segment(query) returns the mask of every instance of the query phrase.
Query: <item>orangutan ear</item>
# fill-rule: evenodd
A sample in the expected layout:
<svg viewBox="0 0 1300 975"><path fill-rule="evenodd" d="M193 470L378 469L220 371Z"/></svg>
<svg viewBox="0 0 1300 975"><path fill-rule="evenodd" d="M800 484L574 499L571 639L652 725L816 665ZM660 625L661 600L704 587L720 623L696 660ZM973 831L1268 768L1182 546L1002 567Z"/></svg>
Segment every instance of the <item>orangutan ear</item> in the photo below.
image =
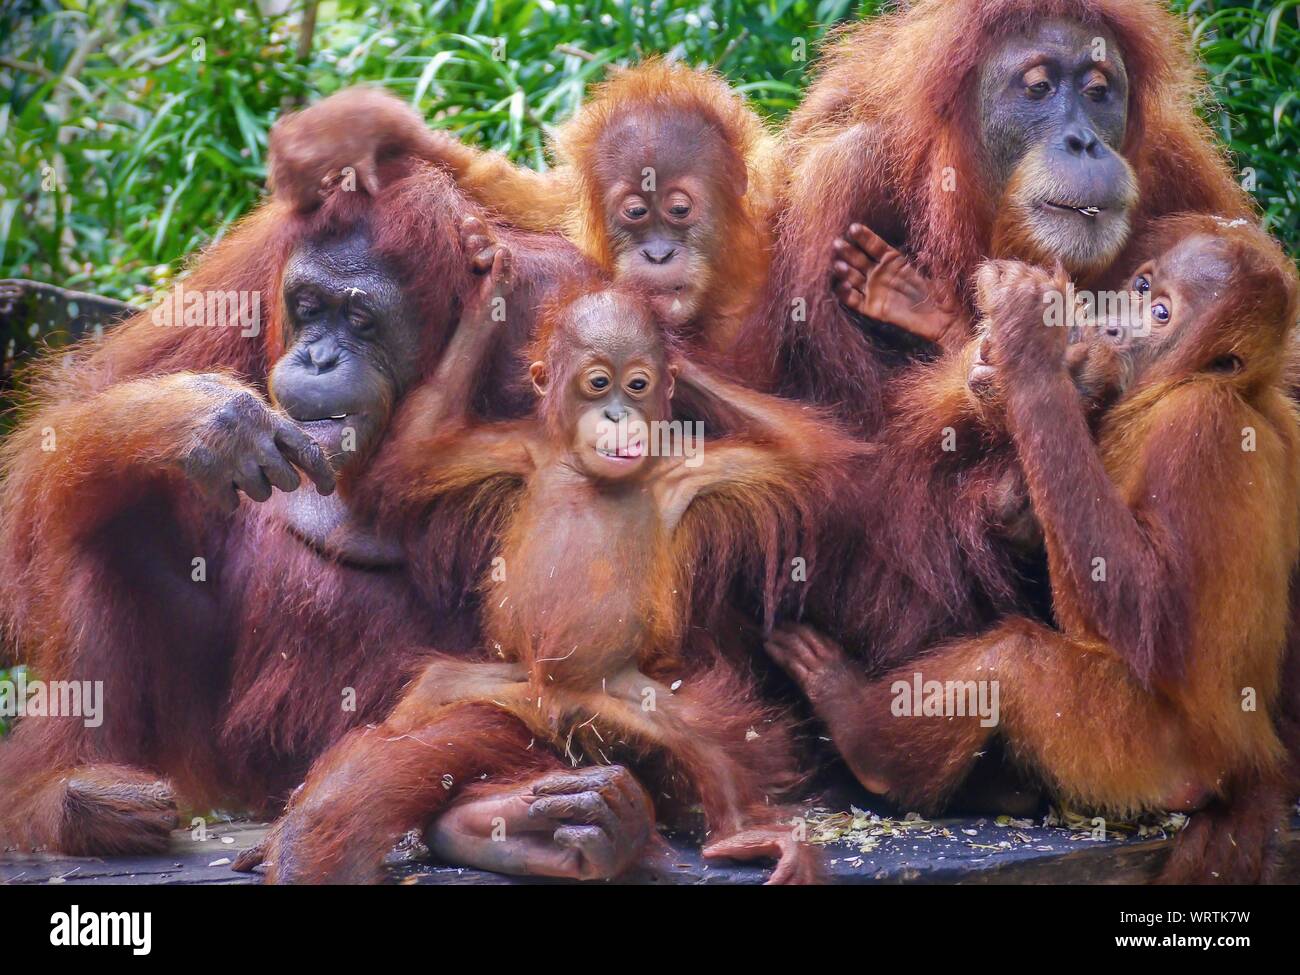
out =
<svg viewBox="0 0 1300 975"><path fill-rule="evenodd" d="M679 368L677 364L670 364L667 369L668 377L666 396L670 399L674 396L676 379L679 372Z"/></svg>
<svg viewBox="0 0 1300 975"><path fill-rule="evenodd" d="M550 378L547 373L545 363L541 361L534 361L529 368L529 372L532 382L533 387L538 396L545 396L549 386Z"/></svg>

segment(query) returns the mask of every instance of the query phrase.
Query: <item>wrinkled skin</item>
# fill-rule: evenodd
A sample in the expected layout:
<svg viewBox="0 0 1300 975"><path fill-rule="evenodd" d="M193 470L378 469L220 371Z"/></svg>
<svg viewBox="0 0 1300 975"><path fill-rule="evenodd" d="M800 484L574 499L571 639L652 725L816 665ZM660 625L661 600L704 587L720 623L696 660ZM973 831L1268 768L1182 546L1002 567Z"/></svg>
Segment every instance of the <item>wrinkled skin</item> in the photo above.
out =
<svg viewBox="0 0 1300 975"><path fill-rule="evenodd" d="M623 766L606 766L555 773L538 778L522 793L514 783L493 790L487 796L465 800L441 816L427 834L431 851L444 862L455 864L473 863L477 867L507 874L590 880L615 878L632 868L657 837L654 831L654 808L644 789Z"/></svg>
<svg viewBox="0 0 1300 975"><path fill-rule="evenodd" d="M1049 265L1058 262L1071 274L1091 273L1107 267L1126 243L1137 198L1136 176L1120 152L1127 126L1128 79L1122 55L1108 33L1065 21L1046 20L1029 35L1007 38L984 63L979 73L977 103L986 181L998 202L991 253ZM967 336L969 319L949 293L953 283L928 281L907 264L906 256L858 223L834 242L833 291L846 308L880 321L886 321L920 337L949 347Z"/></svg>

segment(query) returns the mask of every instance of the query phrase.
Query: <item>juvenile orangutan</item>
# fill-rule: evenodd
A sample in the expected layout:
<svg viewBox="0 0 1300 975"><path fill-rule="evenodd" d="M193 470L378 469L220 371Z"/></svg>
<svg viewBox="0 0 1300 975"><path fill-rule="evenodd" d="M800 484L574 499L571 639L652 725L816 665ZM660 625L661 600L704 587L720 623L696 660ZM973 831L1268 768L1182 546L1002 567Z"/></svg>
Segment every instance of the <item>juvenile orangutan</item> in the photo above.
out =
<svg viewBox="0 0 1300 975"><path fill-rule="evenodd" d="M387 721L349 736L317 767L275 831L290 842L299 879L334 880L341 857L355 870L361 857L375 868L394 837L368 827L358 807L374 789L409 803L412 829L427 821L453 794L441 779L450 754L476 753L476 772L509 777L517 760L469 737L447 742L435 732L448 716L469 709L488 722L513 721L570 756L608 762L626 754L659 780L662 793L698 796L712 836L705 856L778 859L772 882L807 882L817 877L817 857L797 836L779 799L799 783L789 724L761 703L747 676L715 655L684 651L684 631L695 573L710 553L738 553L786 520L805 521L838 477L839 463L857 449L811 409L757 394L680 359L639 294L622 288L577 291L546 314L530 373L541 402L539 419L480 424L468 420L458 388L490 352L498 326L493 320L509 292L508 256L501 252L477 302L468 308L434 381L417 392L363 491L372 492L381 517L429 504L446 493L476 489L485 500L516 493L484 597L489 660L437 659L427 665ZM668 424L675 385L714 400L742 435L708 443L686 440Z"/></svg>

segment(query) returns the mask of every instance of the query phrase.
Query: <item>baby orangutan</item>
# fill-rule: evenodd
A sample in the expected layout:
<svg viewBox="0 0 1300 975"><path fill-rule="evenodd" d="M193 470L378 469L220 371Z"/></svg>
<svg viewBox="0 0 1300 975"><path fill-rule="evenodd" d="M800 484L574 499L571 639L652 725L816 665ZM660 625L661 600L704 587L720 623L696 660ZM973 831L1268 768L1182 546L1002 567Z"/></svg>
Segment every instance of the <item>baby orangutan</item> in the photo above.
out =
<svg viewBox="0 0 1300 975"><path fill-rule="evenodd" d="M1067 330L1044 325L1045 300L1064 289L1064 279L1028 265L997 261L983 267L977 282L980 306L990 325L990 361L1047 549L1057 629L1013 617L982 636L947 643L875 682L853 669L839 647L804 626L778 634L768 649L805 688L850 766L867 787L921 808L936 808L962 780L993 734L1001 734L1013 755L1069 802L1118 814L1206 807L1180 836L1164 874L1166 880L1258 881L1266 872L1268 847L1282 819L1283 749L1275 728L1288 624L1288 591L1300 540L1300 424L1282 385L1284 353L1297 312L1295 269L1272 240L1247 222L1188 215L1164 221L1151 238L1159 253L1134 273L1131 300L1097 330L1102 341L1116 339L1132 370L1125 393L1102 416L1094 442L1064 354ZM969 709L898 707L919 674L930 685L962 695L982 682L1000 688L1000 717L991 722Z"/></svg>
<svg viewBox="0 0 1300 975"><path fill-rule="evenodd" d="M800 783L790 724L762 704L748 678L716 654L687 644L685 631L695 573L710 559L723 564L792 519L802 525L832 489L841 465L857 448L811 409L756 393L677 358L672 342L639 294L620 288L580 291L558 300L544 318L530 377L541 400L537 419L484 424L469 421L456 386L476 374L492 346L509 294L508 252L499 249L476 305L467 308L433 381L414 394L361 490L371 491L380 515L425 506L450 492L475 492L485 499L515 492L484 598L490 660L434 659L408 688L390 720L372 733L348 738L320 764L339 777L364 766L374 787L397 791L427 787L426 823L453 793L436 783L445 776L444 741L436 730L463 709L492 712L571 758L607 763L626 757L656 783L655 795L685 791L701 801L710 833L706 857L776 858L772 883L807 883L818 878L818 856L800 838L778 799ZM670 420L674 387L688 387L742 434L706 443L691 440ZM493 736L480 743L468 736L445 746L483 753L465 768L502 777L518 772L496 752ZM374 770L412 737L430 743L419 769L409 764L388 783L374 783ZM291 808L313 807L314 829L326 835L339 831L313 793L340 793L339 782L308 781ZM393 837L355 836L378 860Z"/></svg>

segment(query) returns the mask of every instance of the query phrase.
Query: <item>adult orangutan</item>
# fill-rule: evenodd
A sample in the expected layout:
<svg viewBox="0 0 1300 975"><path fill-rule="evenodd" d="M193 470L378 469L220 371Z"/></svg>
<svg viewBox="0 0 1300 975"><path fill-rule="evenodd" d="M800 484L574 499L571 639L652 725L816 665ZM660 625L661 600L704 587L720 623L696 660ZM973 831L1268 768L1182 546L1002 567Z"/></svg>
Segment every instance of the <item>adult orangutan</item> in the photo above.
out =
<svg viewBox="0 0 1300 975"><path fill-rule="evenodd" d="M466 500L454 498L419 523L398 523L382 534L355 514L350 486L383 439L397 402L430 373L475 279L470 267L491 241L482 224L470 223L463 243L458 215L475 212L442 172L405 160L390 160L385 191L374 202L339 193L310 217L273 202L247 219L195 267L164 326L147 311L49 365L36 378L18 428L4 445L0 511L0 567L4 632L43 679L103 681L103 725L91 729L78 717L27 717L0 747L0 844L94 855L160 850L179 809L238 808L264 814L278 808L321 750L356 724L381 720L429 646L452 650L472 644L477 626L462 603L488 531L467 522ZM520 289L497 356L486 368L474 404L493 417L519 410L523 390L506 381L540 296L582 261L561 239L502 231L517 255ZM557 789L605 806L605 796L638 789L603 769L597 778L569 777ZM560 870L620 869L604 837L588 835ZM648 827L648 812L617 799L612 806L641 818L627 833L634 854ZM525 782L514 788L525 804L534 796ZM538 755L530 769L556 766Z"/></svg>
<svg viewBox="0 0 1300 975"><path fill-rule="evenodd" d="M1084 288L1116 283L1112 270L1130 238L1140 242L1153 218L1182 210L1244 216L1249 204L1194 107L1199 78L1189 55L1185 24L1157 0L918 0L902 9L842 29L822 56L818 77L786 129L784 150L790 170L778 208L772 268L764 300L747 325L745 346L761 356L755 371L780 391L830 405L865 433L879 428L886 380L908 356L898 333L877 321L866 321L837 302L828 284L835 253L831 243L857 221L906 256L938 293L919 323L906 323L928 340L960 346L974 318L968 282L977 264L989 256L1062 264ZM879 272L875 310L889 308L888 292L909 292L891 260Z"/></svg>
<svg viewBox="0 0 1300 975"><path fill-rule="evenodd" d="M373 194L381 184L374 167L392 153L417 155L448 168L464 191L517 227L563 232L608 275L649 292L659 317L713 351L729 352L742 318L753 302L766 274L768 228L777 164L773 141L745 100L714 73L656 60L614 73L552 140L557 167L543 174L515 165L499 154L474 149L439 131L429 130L415 111L381 89L348 89L276 124L270 139L270 171L275 190L302 210L316 206L322 182L350 166L360 190Z"/></svg>
<svg viewBox="0 0 1300 975"><path fill-rule="evenodd" d="M1286 712L1289 588L1300 550L1300 423L1284 384L1284 357L1300 304L1295 268L1273 240L1246 221L1222 222L1199 214L1156 225L1152 239L1160 252L1134 271L1134 300L1113 319L1120 333L1138 325L1152 334L1133 343L1127 390L1102 418L1095 442L1061 360L1065 330L1043 325L1043 297L1064 287L1064 279L1028 265L999 261L980 273L981 306L990 317L998 391L1046 540L1058 630L1024 618L1009 618L980 635L947 642L878 680L865 680L835 644L805 627L776 637L771 649L808 692L850 765L866 786L928 809L942 803L995 733L1005 739L1013 755L1069 801L1119 814L1155 809L1200 809L1176 845L1165 878L1244 882L1265 877L1271 840L1283 822L1288 769ZM897 708L899 687L909 688L917 673L939 688L999 684L1002 721L995 727L968 710Z"/></svg>
<svg viewBox="0 0 1300 975"><path fill-rule="evenodd" d="M772 268L763 304L747 322L741 346L758 357L752 373L778 391L826 404L878 444L880 463L868 462L822 540L806 603L811 620L864 653L867 666L888 666L919 652L937 637L974 633L1007 612L1030 612L1037 602L1001 533L999 509L961 474L961 460L943 449L947 422L918 399L937 374L914 363L917 344L880 319L887 318L950 350L962 347L975 316L968 283L979 262L993 255L1063 265L1084 289L1114 287L1155 217L1183 209L1240 216L1250 208L1194 107L1198 83L1181 22L1158 2L1109 0L921 0L893 13L845 28L831 44L812 89L785 132L790 174L778 207ZM842 236L854 223L862 264L852 268ZM1013 463L1005 483L1024 494Z"/></svg>

